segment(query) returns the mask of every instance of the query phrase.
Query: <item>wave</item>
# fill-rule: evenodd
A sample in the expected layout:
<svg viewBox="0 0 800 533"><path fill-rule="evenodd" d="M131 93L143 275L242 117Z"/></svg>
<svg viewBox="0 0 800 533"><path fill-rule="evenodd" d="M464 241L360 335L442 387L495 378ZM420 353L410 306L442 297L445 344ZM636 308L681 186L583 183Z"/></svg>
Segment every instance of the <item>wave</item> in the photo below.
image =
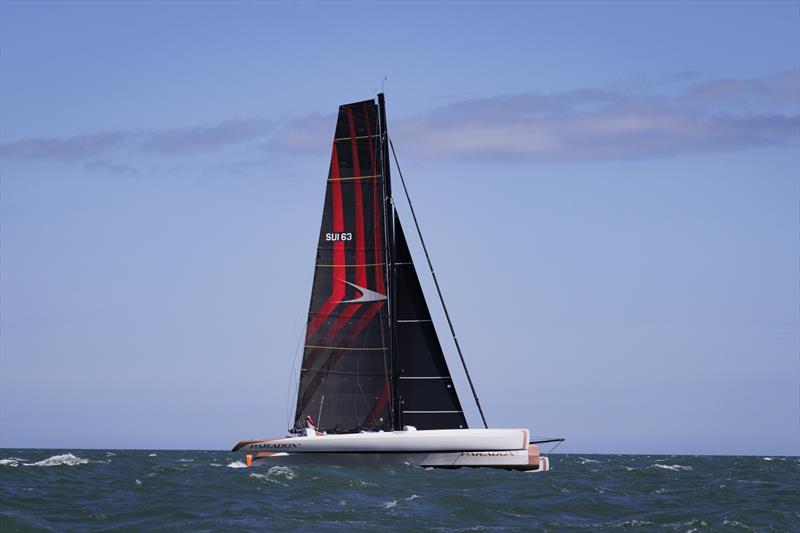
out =
<svg viewBox="0 0 800 533"><path fill-rule="evenodd" d="M275 477L282 477L287 480L291 480L295 478L296 474L291 468L284 466L274 466L269 469L268 474Z"/></svg>
<svg viewBox="0 0 800 533"><path fill-rule="evenodd" d="M400 501L396 499L381 503L381 506L385 509L391 509L397 506ZM416 494L412 494L408 497L403 499L403 501L411 501L420 497L420 496Z"/></svg>
<svg viewBox="0 0 800 533"><path fill-rule="evenodd" d="M681 465L677 464L673 465L660 464L655 464L651 465L654 467L672 471L691 471L694 469L690 466Z"/></svg>
<svg viewBox="0 0 800 533"><path fill-rule="evenodd" d="M274 483L278 483L278 481L271 479L269 475L261 473L254 472L249 475L249 477L256 479L264 480L265 481Z"/></svg>
<svg viewBox="0 0 800 533"><path fill-rule="evenodd" d="M23 466L74 466L84 464L88 464L90 460L78 457L70 453L64 454L56 455L40 461L32 463L23 463Z"/></svg>
<svg viewBox="0 0 800 533"><path fill-rule="evenodd" d="M273 466L265 473L252 472L249 477L272 483L280 484L285 486L289 486L281 482L280 479L287 480L291 480L297 477L295 472L291 468L283 466Z"/></svg>
<svg viewBox="0 0 800 533"><path fill-rule="evenodd" d="M19 466L19 464L24 462L26 460L19 458L14 457L10 457L5 459L0 460L0 466L6 466L15 467Z"/></svg>
<svg viewBox="0 0 800 533"><path fill-rule="evenodd" d="M593 463L601 463L601 461L586 458L582 457L578 457L577 462L582 465L584 464Z"/></svg>
<svg viewBox="0 0 800 533"><path fill-rule="evenodd" d="M359 488L379 486L374 483L371 483L361 479L352 479L348 481L348 486L353 487ZM434 468L429 468L432 470Z"/></svg>
<svg viewBox="0 0 800 533"><path fill-rule="evenodd" d="M228 464L227 467L232 468L247 468L246 464L240 461L232 461L234 462Z"/></svg>
<svg viewBox="0 0 800 533"><path fill-rule="evenodd" d="M727 518L723 520L723 526L729 526L743 529L747 531L757 531L757 530L743 523L733 520L728 520Z"/></svg>

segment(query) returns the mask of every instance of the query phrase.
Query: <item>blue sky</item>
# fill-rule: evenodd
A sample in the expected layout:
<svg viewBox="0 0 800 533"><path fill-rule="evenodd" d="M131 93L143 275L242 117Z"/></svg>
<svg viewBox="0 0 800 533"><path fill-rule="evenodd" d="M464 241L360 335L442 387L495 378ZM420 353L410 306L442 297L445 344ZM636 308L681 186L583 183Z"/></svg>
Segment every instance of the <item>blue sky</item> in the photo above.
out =
<svg viewBox="0 0 800 533"><path fill-rule="evenodd" d="M373 97L384 76L391 132L468 362L491 426L529 426L535 435L568 437L564 452L800 454L800 6L797 2L631 3L139 3L1 2L0 21L0 447L227 448L241 438L281 434L287 427L291 363L307 307L335 111L339 104ZM442 336L465 405L469 394L451 344Z"/></svg>

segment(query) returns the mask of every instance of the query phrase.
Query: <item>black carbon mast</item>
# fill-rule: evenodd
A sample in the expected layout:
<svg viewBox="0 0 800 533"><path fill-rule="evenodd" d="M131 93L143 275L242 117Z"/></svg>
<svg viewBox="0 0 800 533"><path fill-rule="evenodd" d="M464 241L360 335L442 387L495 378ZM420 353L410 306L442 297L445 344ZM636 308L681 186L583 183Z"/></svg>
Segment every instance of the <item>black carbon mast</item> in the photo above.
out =
<svg viewBox="0 0 800 533"><path fill-rule="evenodd" d="M381 171L383 178L385 197L385 206L384 210L387 248L386 259L386 267L389 291L389 351L391 364L392 418L392 426L394 430L402 430L402 411L401 398L399 393L398 372L396 352L397 340L397 333L395 311L395 277L394 260L395 250L394 205L391 188L390 165L388 135L384 92L377 94L378 102L379 132Z"/></svg>

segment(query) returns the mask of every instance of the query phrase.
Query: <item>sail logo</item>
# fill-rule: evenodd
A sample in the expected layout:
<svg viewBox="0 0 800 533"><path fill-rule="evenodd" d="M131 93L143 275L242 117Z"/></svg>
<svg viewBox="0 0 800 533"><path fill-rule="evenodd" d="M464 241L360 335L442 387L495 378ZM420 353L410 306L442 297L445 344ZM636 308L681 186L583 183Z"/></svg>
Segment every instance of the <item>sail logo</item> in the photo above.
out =
<svg viewBox="0 0 800 533"><path fill-rule="evenodd" d="M337 232L333 233L325 233L325 240L334 242L339 241L351 241L354 235L350 232Z"/></svg>
<svg viewBox="0 0 800 533"><path fill-rule="evenodd" d="M387 296L344 280L339 279L344 283L354 288L360 293L356 298L348 300L342 300L338 303L357 303L374 302L387 300Z"/></svg>

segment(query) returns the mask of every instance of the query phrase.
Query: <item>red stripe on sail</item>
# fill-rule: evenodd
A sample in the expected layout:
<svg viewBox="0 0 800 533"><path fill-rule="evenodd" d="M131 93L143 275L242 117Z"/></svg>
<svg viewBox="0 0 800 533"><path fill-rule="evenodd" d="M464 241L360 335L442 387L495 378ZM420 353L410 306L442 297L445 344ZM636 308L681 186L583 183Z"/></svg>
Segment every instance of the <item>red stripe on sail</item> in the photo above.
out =
<svg viewBox="0 0 800 533"><path fill-rule="evenodd" d="M346 274L345 253L344 242L340 240L334 242L333 266L332 271L332 290L331 294L314 317L307 327L306 341L307 345L314 335L340 301L344 299L345 291L345 285L344 281ZM331 180L332 201L334 210L333 217L333 232L340 233L344 231L344 223L341 188L337 150L334 143L332 152L330 176Z"/></svg>
<svg viewBox="0 0 800 533"><path fill-rule="evenodd" d="M356 229L355 233L356 273L356 284L367 289L367 281L365 253L363 200L361 180L355 179L353 183L355 200L355 217ZM358 310L362 304L354 302L347 305L342 313L327 333L325 337L327 343L332 341L342 328ZM354 177L362 177L361 173L356 136L356 130L353 115L351 108L347 108L353 163Z"/></svg>
<svg viewBox="0 0 800 533"><path fill-rule="evenodd" d="M355 179L353 183L356 200L356 239L355 243L356 249L356 259L358 267L356 273L356 284L362 287L367 287L367 281L364 250L365 249L364 232L364 221L363 204L361 180ZM353 160L354 177L361 177L361 172L356 137L356 130L353 117L352 109L348 108L348 115L351 138L351 145Z"/></svg>
<svg viewBox="0 0 800 533"><path fill-rule="evenodd" d="M374 235L375 259L374 264L375 282L376 292L386 295L386 290L384 278L384 273L382 251L382 217L381 200L382 194L381 183L373 182L372 186L373 190ZM363 330L381 306L382 305L374 305L369 311L362 315L354 329L352 335ZM372 148L375 146L373 144L370 151L372 168L374 168L375 160ZM371 140L371 128L368 120L366 121L367 127L367 132Z"/></svg>

